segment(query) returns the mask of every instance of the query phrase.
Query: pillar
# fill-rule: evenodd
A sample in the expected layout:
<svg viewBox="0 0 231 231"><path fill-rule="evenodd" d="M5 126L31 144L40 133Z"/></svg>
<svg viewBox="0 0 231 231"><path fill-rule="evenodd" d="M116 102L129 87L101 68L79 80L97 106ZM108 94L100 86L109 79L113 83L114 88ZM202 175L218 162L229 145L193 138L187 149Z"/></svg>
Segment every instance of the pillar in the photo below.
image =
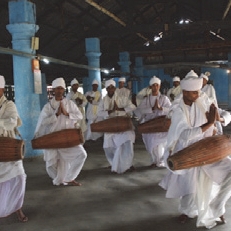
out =
<svg viewBox="0 0 231 231"><path fill-rule="evenodd" d="M31 58L18 56L13 55L13 72L15 91L15 101L20 117L22 120L23 125L19 127L19 131L25 143L25 156L28 157L36 156L42 153L37 150L33 150L31 144L31 139L33 139L35 129L40 111L39 95L34 93L34 82L32 70L31 65ZM13 49L33 54L35 52L31 48L31 38L34 36L38 29L38 27L35 23L35 5L27 0L20 0L16 1L11 1L8 3L9 11L9 24L6 26L8 31L12 34L12 45Z"/></svg>
<svg viewBox="0 0 231 231"><path fill-rule="evenodd" d="M121 75L126 78L126 83L127 81L130 76L130 67L131 63L130 60L130 56L128 52L120 52L119 55L119 60L118 64L120 65L120 69L123 74ZM118 81L118 79L115 80ZM133 92L132 93L133 95Z"/></svg>
<svg viewBox="0 0 231 231"><path fill-rule="evenodd" d="M143 62L143 58L141 57L136 57L135 60L135 69L134 67L136 78L137 76L137 81L134 81L133 84L133 93L136 94L143 88L146 86L144 86L143 75L143 69L144 71Z"/></svg>
<svg viewBox="0 0 231 231"><path fill-rule="evenodd" d="M41 111L44 106L48 101L47 87L46 80L46 76L43 72L41 75L42 79L42 94L39 95L40 99L40 110L41 108Z"/></svg>
<svg viewBox="0 0 231 231"><path fill-rule="evenodd" d="M128 52L120 52L119 55L119 60L118 64L120 65L121 72L124 73L124 77L127 79L129 77L130 71L130 67L131 63L130 60L130 56Z"/></svg>
<svg viewBox="0 0 231 231"><path fill-rule="evenodd" d="M100 68L100 58L101 54L100 49L100 40L97 38L86 38L85 41L86 52L85 54L88 60L88 66L98 68ZM100 70L88 70L88 79L83 81L83 83L85 83L83 87L85 92L92 90L92 81L96 79L99 83L98 90L101 91L101 74Z"/></svg>

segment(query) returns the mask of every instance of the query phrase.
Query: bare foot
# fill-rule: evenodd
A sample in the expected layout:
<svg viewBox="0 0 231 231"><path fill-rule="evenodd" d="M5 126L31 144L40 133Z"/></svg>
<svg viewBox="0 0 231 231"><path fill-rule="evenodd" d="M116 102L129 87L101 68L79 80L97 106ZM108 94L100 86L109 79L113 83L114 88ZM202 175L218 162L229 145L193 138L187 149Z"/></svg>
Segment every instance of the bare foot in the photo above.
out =
<svg viewBox="0 0 231 231"><path fill-rule="evenodd" d="M67 182L67 185L72 186L81 186L82 184L74 180L70 182Z"/></svg>
<svg viewBox="0 0 231 231"><path fill-rule="evenodd" d="M189 218L187 215L183 214L181 214L178 218L178 222L182 224L186 223L186 222Z"/></svg>
<svg viewBox="0 0 231 231"><path fill-rule="evenodd" d="M23 209L20 209L16 211L17 216L19 221L22 222L27 222L28 221L28 217L26 217L22 210Z"/></svg>
<svg viewBox="0 0 231 231"><path fill-rule="evenodd" d="M226 224L227 222L223 214L221 217L220 215L220 219L222 224Z"/></svg>

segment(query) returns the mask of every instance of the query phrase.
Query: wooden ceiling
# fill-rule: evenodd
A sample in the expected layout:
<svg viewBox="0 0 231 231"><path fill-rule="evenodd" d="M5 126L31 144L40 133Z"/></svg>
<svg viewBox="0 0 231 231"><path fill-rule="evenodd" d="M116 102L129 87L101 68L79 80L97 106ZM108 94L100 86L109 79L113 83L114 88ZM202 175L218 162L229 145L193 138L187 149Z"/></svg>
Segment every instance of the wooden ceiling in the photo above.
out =
<svg viewBox="0 0 231 231"><path fill-rule="evenodd" d="M39 38L39 49L36 53L58 59L83 65L88 64L85 54L85 38L96 37L100 38L100 48L102 54L100 58L100 67L119 70L119 52L126 51L130 53L131 65L131 71L134 67L136 57L143 57L144 65L166 66L171 67L178 65L190 65L209 62L220 60L227 60L229 51L231 50L231 16L230 12L231 0L131 0L31 0L36 6L36 24L40 27L35 36ZM88 70L83 68L79 68L53 63L47 65L41 62L40 64L42 72L46 74L48 84L55 78L62 76L69 82L74 76L79 79L88 75ZM11 48L11 36L5 27L9 23L8 8L8 0L0 0L0 27L1 31L0 42L0 47L7 48ZM0 54L0 73L7 77L9 85L13 83L12 72L12 56L3 54ZM153 39L158 37L162 37L157 41Z"/></svg>

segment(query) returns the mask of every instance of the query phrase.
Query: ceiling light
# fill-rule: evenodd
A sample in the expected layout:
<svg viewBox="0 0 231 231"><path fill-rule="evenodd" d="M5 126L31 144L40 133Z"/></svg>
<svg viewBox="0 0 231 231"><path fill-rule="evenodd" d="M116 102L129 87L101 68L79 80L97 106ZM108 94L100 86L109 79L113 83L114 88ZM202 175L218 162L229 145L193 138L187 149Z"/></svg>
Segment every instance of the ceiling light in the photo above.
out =
<svg viewBox="0 0 231 231"><path fill-rule="evenodd" d="M43 61L43 62L47 64L49 64L49 60L45 58L41 60Z"/></svg>

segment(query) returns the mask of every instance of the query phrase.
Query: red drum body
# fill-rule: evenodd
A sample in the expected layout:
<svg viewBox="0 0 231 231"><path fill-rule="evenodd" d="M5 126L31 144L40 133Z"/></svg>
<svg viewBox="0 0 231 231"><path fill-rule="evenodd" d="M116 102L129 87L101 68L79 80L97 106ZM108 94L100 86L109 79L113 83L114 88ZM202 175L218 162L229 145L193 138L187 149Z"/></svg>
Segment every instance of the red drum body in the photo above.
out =
<svg viewBox="0 0 231 231"><path fill-rule="evenodd" d="M32 144L32 148L35 149L48 149L67 148L72 147L80 144L84 142L84 141L81 129L65 129L63 130L54 132L32 140L31 142Z"/></svg>
<svg viewBox="0 0 231 231"><path fill-rule="evenodd" d="M193 167L202 166L207 164L211 164L217 162L230 155L231 153L231 139L229 135L218 135L216 136L208 137L197 142L176 153L168 158L167 161L169 168L173 170L178 170L185 169Z"/></svg>
<svg viewBox="0 0 231 231"><path fill-rule="evenodd" d="M91 126L91 131L94 132L103 132L114 133L128 131L133 129L133 125L130 117L124 116L116 116L96 123L92 123Z"/></svg>
<svg viewBox="0 0 231 231"><path fill-rule="evenodd" d="M162 116L155 118L143 123L138 125L137 128L140 133L148 133L163 132L167 132L169 128L171 123L171 119L166 118L165 114L164 116Z"/></svg>
<svg viewBox="0 0 231 231"><path fill-rule="evenodd" d="M24 141L22 140L12 138L8 137L0 137L0 162L16 161L24 158Z"/></svg>

